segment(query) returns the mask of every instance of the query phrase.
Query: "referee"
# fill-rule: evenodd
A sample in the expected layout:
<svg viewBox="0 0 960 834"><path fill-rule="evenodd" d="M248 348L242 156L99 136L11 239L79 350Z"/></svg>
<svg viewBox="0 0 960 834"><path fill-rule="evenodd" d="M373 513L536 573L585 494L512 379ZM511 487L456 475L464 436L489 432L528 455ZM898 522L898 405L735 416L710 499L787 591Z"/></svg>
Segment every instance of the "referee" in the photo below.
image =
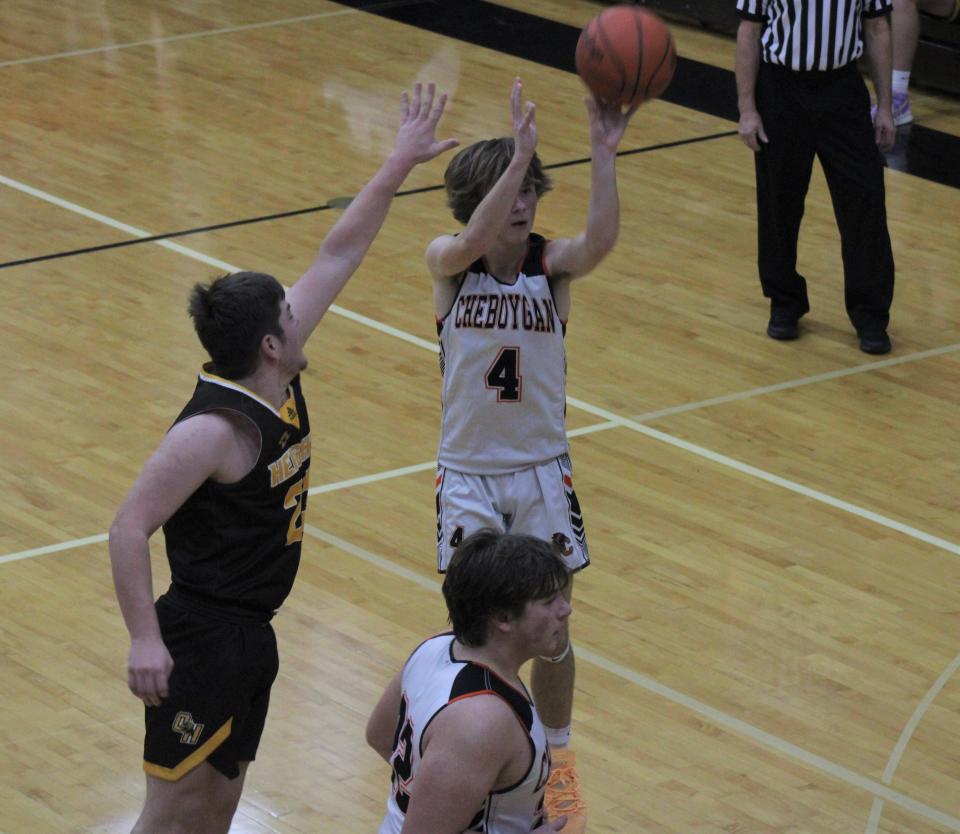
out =
<svg viewBox="0 0 960 834"><path fill-rule="evenodd" d="M893 0L736 0L739 17L735 63L741 139L755 154L758 225L758 266L763 295L771 300L767 335L782 341L799 337L799 319L810 310L806 282L796 269L798 235L815 155L821 162L830 192L841 240L847 314L858 334L860 350L870 354L885 354L892 348L887 329L894 285L894 265L886 217L882 151L891 149L895 134L891 109L891 40L889 20ZM871 123L869 92L857 68L857 60L864 52L877 98L877 114Z"/></svg>

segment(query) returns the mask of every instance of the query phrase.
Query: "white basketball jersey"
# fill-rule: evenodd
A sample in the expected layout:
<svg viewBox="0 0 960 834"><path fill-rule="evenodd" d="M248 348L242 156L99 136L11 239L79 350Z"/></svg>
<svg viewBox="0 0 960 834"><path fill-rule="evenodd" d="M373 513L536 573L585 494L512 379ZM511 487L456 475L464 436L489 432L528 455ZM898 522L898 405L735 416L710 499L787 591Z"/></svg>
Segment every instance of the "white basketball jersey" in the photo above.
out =
<svg viewBox="0 0 960 834"><path fill-rule="evenodd" d="M564 323L559 319L542 259L546 242L540 235L530 234L527 252L514 283L504 283L489 273L483 259L476 261L465 273L452 308L439 324L443 412L438 460L441 465L464 473L504 474L558 457L569 449L564 425L566 365L564 343Z"/></svg>
<svg viewBox="0 0 960 834"><path fill-rule="evenodd" d="M391 763L393 769L391 789L386 813L378 834L400 834L411 794L416 791L416 778L421 759L422 734L435 716L453 701L476 695L497 695L509 704L529 736L531 751L531 764L525 776L514 786L488 794L465 831L489 834L526 834L543 824L543 796L550 769L550 755L543 727L527 692L516 689L486 667L469 661L455 660L453 656L454 635L447 633L427 640L416 649L407 662L402 673L402 697Z"/></svg>

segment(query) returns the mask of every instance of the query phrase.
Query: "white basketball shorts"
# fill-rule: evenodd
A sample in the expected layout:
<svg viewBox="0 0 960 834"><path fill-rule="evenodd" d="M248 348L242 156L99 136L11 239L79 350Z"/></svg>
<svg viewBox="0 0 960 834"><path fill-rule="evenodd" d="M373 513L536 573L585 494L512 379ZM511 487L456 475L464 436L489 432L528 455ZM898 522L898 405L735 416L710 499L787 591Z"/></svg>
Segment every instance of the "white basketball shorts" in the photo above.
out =
<svg viewBox="0 0 960 834"><path fill-rule="evenodd" d="M491 475L463 473L439 466L436 480L437 540L438 572L444 573L456 546L463 538L480 529L489 528L502 532L529 535L554 542L569 570L575 572L587 566L590 562L581 510L572 482L572 465L568 454L564 454L554 460L510 473Z"/></svg>

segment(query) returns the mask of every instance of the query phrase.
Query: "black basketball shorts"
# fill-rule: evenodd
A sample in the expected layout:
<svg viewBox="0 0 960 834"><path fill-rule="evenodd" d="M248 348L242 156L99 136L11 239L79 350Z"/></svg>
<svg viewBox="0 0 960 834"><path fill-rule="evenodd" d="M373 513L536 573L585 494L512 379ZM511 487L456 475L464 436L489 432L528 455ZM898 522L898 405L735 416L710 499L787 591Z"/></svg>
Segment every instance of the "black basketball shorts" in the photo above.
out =
<svg viewBox="0 0 960 834"><path fill-rule="evenodd" d="M239 763L254 760L267 715L271 686L277 674L279 662L276 641L272 625L261 622L229 622L213 619L179 608L162 597L156 604L163 639L175 663L169 682L169 695L160 706L145 708L144 770L147 774L169 781L176 781L206 760L229 779L239 776Z"/></svg>

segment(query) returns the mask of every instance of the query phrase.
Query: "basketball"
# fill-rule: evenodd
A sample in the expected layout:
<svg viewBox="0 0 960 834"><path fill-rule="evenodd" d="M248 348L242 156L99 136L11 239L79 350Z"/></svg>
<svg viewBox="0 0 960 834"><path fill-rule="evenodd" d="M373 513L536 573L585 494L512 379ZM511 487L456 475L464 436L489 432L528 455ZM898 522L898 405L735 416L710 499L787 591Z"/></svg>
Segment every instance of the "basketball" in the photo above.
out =
<svg viewBox="0 0 960 834"><path fill-rule="evenodd" d="M663 94L673 77L677 62L677 56L669 29L655 14L637 6L619 5L607 9L590 21L581 33L576 47L575 62L577 72L590 90L598 99L628 107L658 97Z"/></svg>

